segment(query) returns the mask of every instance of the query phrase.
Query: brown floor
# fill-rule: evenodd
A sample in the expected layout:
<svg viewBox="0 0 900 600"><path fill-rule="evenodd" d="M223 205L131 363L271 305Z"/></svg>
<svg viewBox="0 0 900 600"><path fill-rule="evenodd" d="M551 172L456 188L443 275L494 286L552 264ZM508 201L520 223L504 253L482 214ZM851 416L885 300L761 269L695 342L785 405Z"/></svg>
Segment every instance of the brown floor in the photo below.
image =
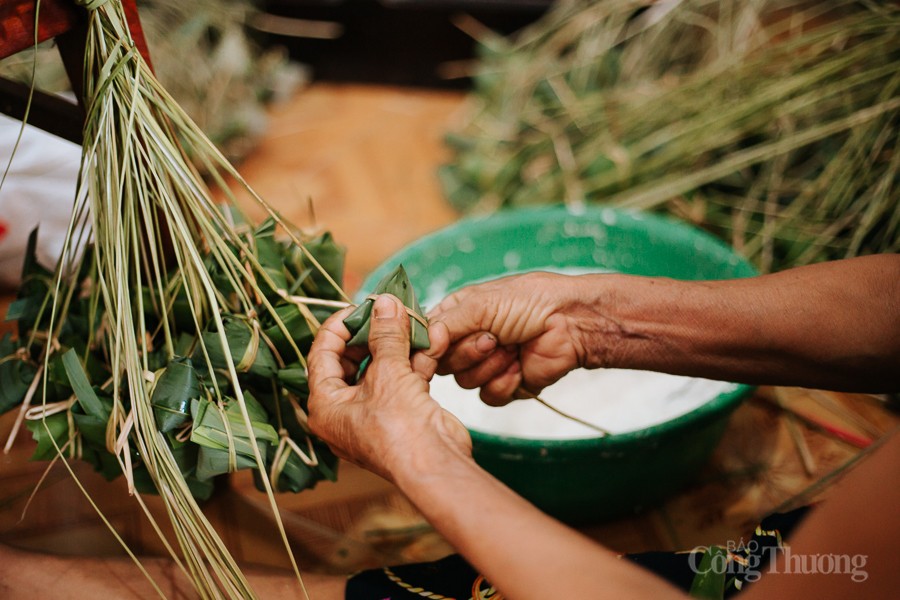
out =
<svg viewBox="0 0 900 600"><path fill-rule="evenodd" d="M405 244L458 218L439 192L434 169L447 156L440 140L460 109L463 97L454 92L427 92L378 87L315 85L288 104L274 109L269 133L241 169L253 187L297 225L312 225L308 201L311 197L317 224L329 228L348 249L347 288L352 292L370 270ZM824 397L863 417L869 425L850 424L824 408L820 392L764 389L737 411L721 444L696 483L661 507L639 516L589 528L584 531L620 551L692 547L741 535L757 518L804 492L816 497L829 487L815 485L856 455L860 450L804 426L798 427L800 442L790 433L791 423L764 398L778 395L852 431L877 437L897 426L898 420L877 402L862 396L826 393ZM439 557L450 550L388 482L345 464L339 481L295 496L280 495L285 524L302 567L345 573L367 565ZM20 433L11 453L0 458L0 540L25 547L74 554L120 552L119 547L63 468L56 464L36 494L24 519L19 517L47 464L27 462L33 446L27 432ZM264 498L243 473L210 502L207 513L239 560L261 564L286 566L286 559L264 505ZM120 481L108 485L76 461L73 467L116 530L139 553L162 553L162 546ZM14 416L0 418L0 442L5 441ZM160 504L152 498L147 500L152 511L159 514ZM801 461L800 449L805 446L811 459Z"/></svg>

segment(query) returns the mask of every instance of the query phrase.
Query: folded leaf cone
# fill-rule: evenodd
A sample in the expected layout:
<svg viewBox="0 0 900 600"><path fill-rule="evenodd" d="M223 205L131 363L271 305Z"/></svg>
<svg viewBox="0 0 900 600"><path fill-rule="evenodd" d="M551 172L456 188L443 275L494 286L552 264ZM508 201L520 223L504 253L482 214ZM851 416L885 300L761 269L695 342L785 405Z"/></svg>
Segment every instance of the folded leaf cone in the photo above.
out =
<svg viewBox="0 0 900 600"><path fill-rule="evenodd" d="M168 363L167 367L157 375L157 379L151 398L151 402L157 427L161 432L169 432L185 424L190 418L191 401L201 396L200 381L190 359L185 357L177 357Z"/></svg>
<svg viewBox="0 0 900 600"><path fill-rule="evenodd" d="M276 362L270 350L260 338L259 331L245 319L225 316L223 321L228 350L238 373L249 373L262 377L273 377L277 370ZM218 331L207 331L202 333L202 340L208 354L212 366L217 369L223 369L227 367L225 354ZM203 360L202 355L199 351L194 355L196 360Z"/></svg>
<svg viewBox="0 0 900 600"><path fill-rule="evenodd" d="M399 266L382 279L375 287L372 295L391 294L395 296L409 309L425 321L423 312L416 298L415 292L402 265ZM367 344L370 328L370 322L374 300L369 297L359 305L343 322L353 336L347 346L362 345ZM430 347L427 329L418 319L410 316L410 343L412 349L426 349Z"/></svg>
<svg viewBox="0 0 900 600"><path fill-rule="evenodd" d="M190 440L200 446L196 470L197 479L204 481L214 476L245 468L253 468L257 467L252 444L257 443L261 456L267 456L268 444L277 443L278 435L276 431L268 422L268 414L251 394L244 392L244 400L253 430L248 432L238 400L228 398L223 409L216 402L207 399L191 401L191 411L194 423Z"/></svg>

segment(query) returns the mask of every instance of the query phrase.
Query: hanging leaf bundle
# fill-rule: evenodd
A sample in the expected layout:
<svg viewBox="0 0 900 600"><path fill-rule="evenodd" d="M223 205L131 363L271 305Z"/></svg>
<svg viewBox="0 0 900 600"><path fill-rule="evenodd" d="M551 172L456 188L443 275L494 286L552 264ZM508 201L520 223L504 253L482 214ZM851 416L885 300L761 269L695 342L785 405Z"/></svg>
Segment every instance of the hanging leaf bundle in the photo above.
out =
<svg viewBox="0 0 900 600"><path fill-rule="evenodd" d="M482 45L468 121L446 138L455 155L440 173L448 199L462 211L489 212L505 206L592 202L669 212L710 229L754 261L762 271L861 254L900 251L900 8L893 2L737 0L612 0L601 2L570 0L557 3L542 19L508 39L478 31Z"/></svg>
<svg viewBox="0 0 900 600"><path fill-rule="evenodd" d="M336 460L326 446L308 433L305 408L308 393L305 355L322 320L349 301L339 284L343 267L343 251L328 234L306 235L289 225L255 193L159 84L133 45L120 0L78 1L88 9L84 91L87 110L81 168L73 215L57 271L46 270L34 259L36 233L31 236L19 298L7 315L18 324L18 337L0 339L0 411L16 408L37 441L36 459L85 459L107 478L124 475L133 494L159 493L172 523L180 550L172 556L203 598L254 597L253 591L197 503L211 494L218 475L253 468L258 486L267 493L281 536L299 577L274 500L275 490L299 491L335 476ZM251 227L240 214L225 177L245 188L270 217L260 225ZM217 203L210 185L228 202Z"/></svg>

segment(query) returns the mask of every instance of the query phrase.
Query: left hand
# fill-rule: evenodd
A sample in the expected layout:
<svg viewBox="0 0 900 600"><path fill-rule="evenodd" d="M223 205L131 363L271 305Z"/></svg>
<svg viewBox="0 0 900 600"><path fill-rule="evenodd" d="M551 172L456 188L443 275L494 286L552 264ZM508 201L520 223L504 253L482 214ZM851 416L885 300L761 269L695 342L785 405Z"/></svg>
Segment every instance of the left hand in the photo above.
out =
<svg viewBox="0 0 900 600"><path fill-rule="evenodd" d="M415 461L438 452L450 452L471 457L471 440L465 427L431 398L427 381L434 372L436 360L449 344L446 328L441 325L430 329L431 348L410 358L409 319L402 303L393 296L385 294L375 299L368 348L349 348L345 345L351 337L342 320L349 312L340 310L322 325L309 354L309 425L313 433L327 443L338 456L394 481L396 473L420 467ZM360 360L370 352L373 357L360 382L355 385L348 384L357 373Z"/></svg>

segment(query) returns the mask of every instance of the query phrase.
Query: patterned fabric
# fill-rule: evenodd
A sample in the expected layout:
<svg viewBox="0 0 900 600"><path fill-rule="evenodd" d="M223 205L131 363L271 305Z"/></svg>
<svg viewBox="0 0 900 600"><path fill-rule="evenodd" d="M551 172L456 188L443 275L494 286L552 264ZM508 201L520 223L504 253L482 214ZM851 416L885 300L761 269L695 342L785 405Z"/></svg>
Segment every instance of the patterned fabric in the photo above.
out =
<svg viewBox="0 0 900 600"><path fill-rule="evenodd" d="M367 570L356 574L348 580L345 595L346 600L412 600L418 598L433 600L502 600L502 596L471 566L460 555L451 555L438 561ZM789 513L773 515L763 520L749 540L731 543L724 548L727 558L727 574L724 593L726 598L733 596L757 579L773 556L783 548L783 540L804 517L808 509L802 508ZM704 548L697 548L686 552L649 552L622 556L665 579L686 592L691 589Z"/></svg>
<svg viewBox="0 0 900 600"><path fill-rule="evenodd" d="M482 576L459 555L451 555L438 561L412 564L363 571L349 578L344 597L348 600L410 600L414 598L422 598L433 600L501 600L501 596L486 582Z"/></svg>
<svg viewBox="0 0 900 600"><path fill-rule="evenodd" d="M748 540L738 540L723 547L727 563L725 567L724 597L728 598L743 590L763 574L770 560L774 558L776 553L783 550L785 536L789 535L807 513L808 506L788 513L771 515L762 521ZM668 581L685 592L689 591L697 573L705 547L699 547L685 552L649 552L625 555L622 557L643 567Z"/></svg>

